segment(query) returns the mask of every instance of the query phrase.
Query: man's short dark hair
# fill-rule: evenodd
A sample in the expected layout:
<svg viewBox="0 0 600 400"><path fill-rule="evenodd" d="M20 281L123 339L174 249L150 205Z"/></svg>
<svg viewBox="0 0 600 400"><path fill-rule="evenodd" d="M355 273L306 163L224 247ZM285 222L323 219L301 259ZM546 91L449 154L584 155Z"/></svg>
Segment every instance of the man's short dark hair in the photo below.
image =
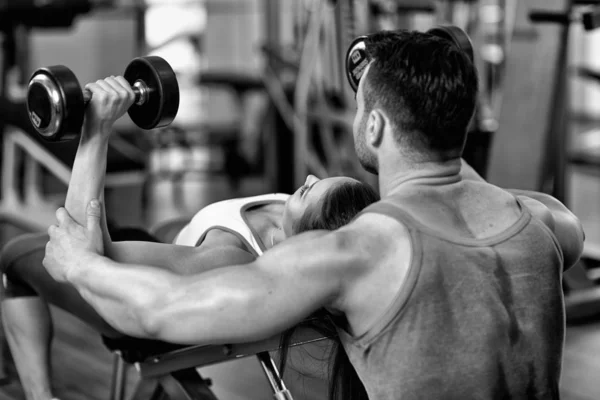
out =
<svg viewBox="0 0 600 400"><path fill-rule="evenodd" d="M381 108L390 118L398 133L397 142L402 145L426 154L434 153L442 156L449 152L462 151L466 139L467 129L476 106L478 89L478 78L475 66L467 55L451 42L426 33L411 31L383 31L368 36L365 43L368 56L373 60L366 76L363 93L366 114L375 108Z"/></svg>

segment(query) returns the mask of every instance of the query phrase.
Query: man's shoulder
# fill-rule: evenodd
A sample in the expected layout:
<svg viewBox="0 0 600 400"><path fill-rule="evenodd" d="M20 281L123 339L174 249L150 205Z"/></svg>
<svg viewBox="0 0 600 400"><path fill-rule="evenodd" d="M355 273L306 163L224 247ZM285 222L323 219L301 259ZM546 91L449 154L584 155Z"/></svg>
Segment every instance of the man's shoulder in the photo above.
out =
<svg viewBox="0 0 600 400"><path fill-rule="evenodd" d="M380 201L365 209L351 224L341 230L346 230L357 234L361 234L365 237L401 237L407 230L405 225L402 220L394 215L399 209L392 200L384 202Z"/></svg>
<svg viewBox="0 0 600 400"><path fill-rule="evenodd" d="M398 219L386 214L375 212L365 212L357 217L352 223L343 228L337 232L343 236L346 249L351 252L362 253L372 260L385 258L389 255L396 252L398 248L410 243L410 235L406 226Z"/></svg>
<svg viewBox="0 0 600 400"><path fill-rule="evenodd" d="M380 298L385 295L379 292L383 289L387 290L386 282L395 281L401 281L407 270L407 267L412 256L412 245L408 229L401 221L388 215L370 212L362 214L351 223L339 231L339 234L345 235L345 243L344 250L350 254L354 260L361 260L351 264L345 269L340 287L342 288L332 307L344 313L348 316L356 314L360 310L359 314L365 315L372 311L372 307L365 304L367 298Z"/></svg>

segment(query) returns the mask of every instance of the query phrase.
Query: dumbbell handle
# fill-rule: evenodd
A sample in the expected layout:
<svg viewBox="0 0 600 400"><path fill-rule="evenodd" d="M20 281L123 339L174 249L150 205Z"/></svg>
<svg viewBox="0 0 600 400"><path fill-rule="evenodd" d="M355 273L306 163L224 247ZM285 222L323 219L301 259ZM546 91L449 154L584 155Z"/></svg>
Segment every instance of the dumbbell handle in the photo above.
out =
<svg viewBox="0 0 600 400"><path fill-rule="evenodd" d="M148 98L151 91L145 83L145 82L141 80L136 80L132 86L133 91L135 96L134 100L134 104L138 105L142 105L148 101ZM92 98L93 94L89 89L83 89L83 94L84 104L87 105Z"/></svg>

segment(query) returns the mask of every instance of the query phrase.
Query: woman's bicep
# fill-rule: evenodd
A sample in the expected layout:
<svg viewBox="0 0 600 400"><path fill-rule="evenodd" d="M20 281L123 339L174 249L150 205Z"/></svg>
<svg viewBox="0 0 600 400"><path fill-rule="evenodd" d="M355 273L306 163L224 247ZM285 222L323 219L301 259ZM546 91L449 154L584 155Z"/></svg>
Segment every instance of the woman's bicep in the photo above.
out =
<svg viewBox="0 0 600 400"><path fill-rule="evenodd" d="M228 265L243 264L254 261L255 256L247 251L238 247L230 245L222 246L213 246L203 245L195 247L160 243L128 241L130 242L114 242L110 257L115 261L122 263L146 265L166 269L178 274L187 274L196 273Z"/></svg>
<svg viewBox="0 0 600 400"><path fill-rule="evenodd" d="M254 255L246 250L232 245L206 248L197 247L195 251L189 252L183 257L178 260L178 269L180 273L193 274L206 271L217 268L234 265L241 265L249 263L257 259Z"/></svg>
<svg viewBox="0 0 600 400"><path fill-rule="evenodd" d="M189 253L191 248L187 248L184 246L177 246L169 244L153 242L135 241L123 241L119 242L113 242L111 247L110 252L107 256L114 261L121 263L146 265L171 269L170 264Z"/></svg>

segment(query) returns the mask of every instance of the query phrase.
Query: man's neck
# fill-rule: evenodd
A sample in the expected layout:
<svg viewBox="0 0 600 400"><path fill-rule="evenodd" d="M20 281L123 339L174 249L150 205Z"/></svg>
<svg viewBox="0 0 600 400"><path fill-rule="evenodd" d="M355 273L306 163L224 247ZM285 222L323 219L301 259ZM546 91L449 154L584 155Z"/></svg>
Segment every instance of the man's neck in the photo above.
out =
<svg viewBox="0 0 600 400"><path fill-rule="evenodd" d="M428 186L435 186L449 184L457 182L461 180L461 158L456 158L451 160L441 161L432 161L408 163L396 160L396 162L380 164L379 179L379 186L381 197L385 197L396 192L409 185Z"/></svg>

